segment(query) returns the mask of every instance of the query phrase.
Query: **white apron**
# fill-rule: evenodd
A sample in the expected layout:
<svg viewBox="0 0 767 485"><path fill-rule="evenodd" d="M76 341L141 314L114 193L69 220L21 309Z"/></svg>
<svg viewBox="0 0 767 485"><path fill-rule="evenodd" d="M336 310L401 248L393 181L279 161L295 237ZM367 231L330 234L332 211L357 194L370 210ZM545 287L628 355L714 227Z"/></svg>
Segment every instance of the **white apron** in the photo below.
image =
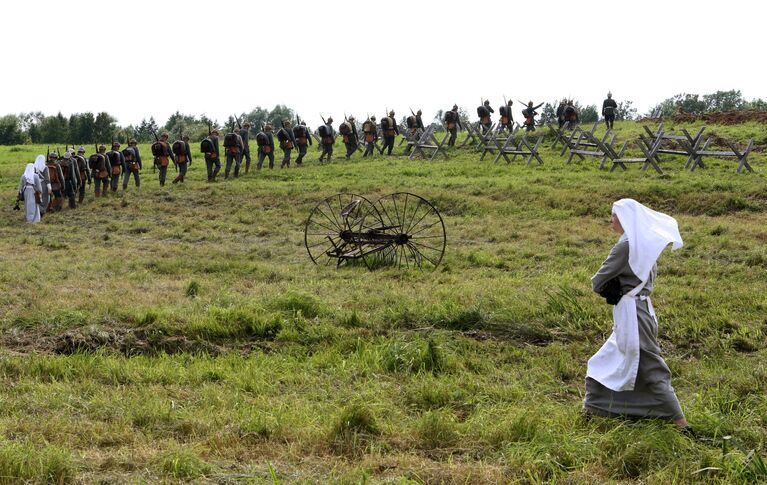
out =
<svg viewBox="0 0 767 485"><path fill-rule="evenodd" d="M633 390L639 365L640 349L636 303L637 295L644 286L644 281L630 292L624 295L613 310L614 323L613 332L597 353L588 360L587 375L613 391L622 391ZM641 295L640 299L647 300L650 314L655 318L653 306L649 298Z"/></svg>

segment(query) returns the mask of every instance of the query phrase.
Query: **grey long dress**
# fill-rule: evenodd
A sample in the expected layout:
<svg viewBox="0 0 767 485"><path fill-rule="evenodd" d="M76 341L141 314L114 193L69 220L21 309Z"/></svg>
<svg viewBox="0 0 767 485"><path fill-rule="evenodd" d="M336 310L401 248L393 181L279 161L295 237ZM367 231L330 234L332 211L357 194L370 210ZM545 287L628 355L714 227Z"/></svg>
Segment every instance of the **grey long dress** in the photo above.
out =
<svg viewBox="0 0 767 485"><path fill-rule="evenodd" d="M636 302L639 331L640 357L634 390L617 392L607 388L592 378L586 377L586 395L583 407L588 411L596 414L610 416L621 415L626 416L663 418L675 420L685 417L671 383L671 372L660 354L660 348L657 342L657 320L650 314L647 301L638 298ZM624 295L642 283L629 267L629 241L622 241L615 245L597 273L592 278L592 286L595 292L599 292L609 280L618 276ZM639 294L647 296L652 292L656 271L654 266L647 282Z"/></svg>

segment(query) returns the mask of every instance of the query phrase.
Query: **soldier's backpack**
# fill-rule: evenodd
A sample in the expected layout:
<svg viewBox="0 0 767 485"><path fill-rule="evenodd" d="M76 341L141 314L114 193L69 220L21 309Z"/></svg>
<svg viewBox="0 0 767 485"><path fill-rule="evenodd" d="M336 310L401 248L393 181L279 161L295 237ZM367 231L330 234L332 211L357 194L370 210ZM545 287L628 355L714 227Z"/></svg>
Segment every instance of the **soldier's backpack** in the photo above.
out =
<svg viewBox="0 0 767 485"><path fill-rule="evenodd" d="M120 165L121 162L120 157L120 153L114 150L112 151L107 152L107 156L109 159L110 163L113 167L116 165Z"/></svg>
<svg viewBox="0 0 767 485"><path fill-rule="evenodd" d="M58 190L61 186L61 180L59 180L59 175L58 168L57 164L48 164L47 167L49 174L49 181L54 190Z"/></svg>
<svg viewBox="0 0 767 485"><path fill-rule="evenodd" d="M381 126L382 130L388 130L392 128L391 118L387 116L381 119Z"/></svg>
<svg viewBox="0 0 767 485"><path fill-rule="evenodd" d="M508 112L508 108L505 106L501 106L499 109L499 115L502 117L504 117L508 118L509 117Z"/></svg>
<svg viewBox="0 0 767 485"><path fill-rule="evenodd" d="M483 105L482 105L477 108L477 113L480 118L490 117L490 113L488 109Z"/></svg>
<svg viewBox="0 0 767 485"><path fill-rule="evenodd" d="M215 149L213 141L208 136L201 141L200 149L202 153L211 153L215 152Z"/></svg>
<svg viewBox="0 0 767 485"><path fill-rule="evenodd" d="M302 125L298 125L294 127L293 128L293 132L295 137L298 138L306 138L308 137L306 127Z"/></svg>
<svg viewBox="0 0 767 485"><path fill-rule="evenodd" d="M165 157L169 156L168 144L160 141L155 141L151 146L151 151L153 156L158 157Z"/></svg>
<svg viewBox="0 0 767 485"><path fill-rule="evenodd" d="M186 149L185 142L182 140L176 140L172 145L172 150L175 155L186 155Z"/></svg>
<svg viewBox="0 0 767 485"><path fill-rule="evenodd" d="M134 161L136 157L134 148L129 146L122 152L126 162L130 162Z"/></svg>
<svg viewBox="0 0 767 485"><path fill-rule="evenodd" d="M238 146L237 141L237 134L232 132L233 133L227 133L224 137L223 145L228 148L232 147L236 147Z"/></svg>
<svg viewBox="0 0 767 485"><path fill-rule="evenodd" d="M258 146L265 146L269 145L269 140L267 135L263 132L259 132L256 136L256 142Z"/></svg>
<svg viewBox="0 0 767 485"><path fill-rule="evenodd" d="M352 131L351 126L349 122L343 122L339 127L339 132L343 135L348 135L352 133Z"/></svg>
<svg viewBox="0 0 767 485"><path fill-rule="evenodd" d="M455 123L456 121L456 113L453 111L446 111L444 117L445 121L449 123Z"/></svg>
<svg viewBox="0 0 767 485"><path fill-rule="evenodd" d="M406 119L406 127L412 129L417 127L417 122L415 116L410 115Z"/></svg>
<svg viewBox="0 0 767 485"><path fill-rule="evenodd" d="M283 128L284 129L280 129L277 133L277 136L278 140L282 143L284 143L290 139L290 138L286 130Z"/></svg>
<svg viewBox="0 0 767 485"><path fill-rule="evenodd" d="M103 153L94 153L89 157L88 161L91 169L96 172L100 172L105 171L105 165L106 159Z"/></svg>
<svg viewBox="0 0 767 485"><path fill-rule="evenodd" d="M363 132L368 133L374 133L376 130L375 124L371 121L367 120L363 123L362 128Z"/></svg>
<svg viewBox="0 0 767 485"><path fill-rule="evenodd" d="M321 138L325 138L331 136L330 128L326 125L320 125L318 129L319 134Z"/></svg>

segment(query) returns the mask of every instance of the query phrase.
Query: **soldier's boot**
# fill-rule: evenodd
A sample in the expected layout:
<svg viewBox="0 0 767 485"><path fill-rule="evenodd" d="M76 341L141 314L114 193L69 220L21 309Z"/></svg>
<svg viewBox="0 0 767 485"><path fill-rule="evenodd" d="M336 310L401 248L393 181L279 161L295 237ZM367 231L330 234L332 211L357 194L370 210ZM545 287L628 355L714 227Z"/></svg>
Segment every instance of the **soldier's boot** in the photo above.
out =
<svg viewBox="0 0 767 485"><path fill-rule="evenodd" d="M78 199L78 203L81 204L83 203L84 197L84 193L80 193Z"/></svg>
<svg viewBox="0 0 767 485"><path fill-rule="evenodd" d="M236 166L234 169L234 177L237 178L239 177L239 166Z"/></svg>
<svg viewBox="0 0 767 485"><path fill-rule="evenodd" d="M175 184L179 182L181 178L181 175L177 175L172 182L172 184Z"/></svg>
<svg viewBox="0 0 767 485"><path fill-rule="evenodd" d="M77 207L76 202L74 196L70 196L72 197L69 197L69 207L70 209L74 209Z"/></svg>

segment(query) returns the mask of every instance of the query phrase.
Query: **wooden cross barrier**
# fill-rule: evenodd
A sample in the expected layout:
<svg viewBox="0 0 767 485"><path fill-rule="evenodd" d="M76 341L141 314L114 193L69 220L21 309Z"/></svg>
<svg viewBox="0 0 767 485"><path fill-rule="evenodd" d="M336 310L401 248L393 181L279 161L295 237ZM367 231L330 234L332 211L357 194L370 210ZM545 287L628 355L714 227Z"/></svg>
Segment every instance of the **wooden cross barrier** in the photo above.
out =
<svg viewBox="0 0 767 485"><path fill-rule="evenodd" d="M554 142L551 147L552 149L557 147L560 142L564 146L566 145L568 138L572 135L571 131L566 129L564 124L562 127L555 127L554 123L548 123L546 125L551 133L554 137Z"/></svg>
<svg viewBox="0 0 767 485"><path fill-rule="evenodd" d="M500 147L499 152L494 161L494 164L498 162L502 156L508 164L515 160L517 156L527 157L526 165L529 167L534 157L538 161L539 165L543 165L543 161L537 153L543 137L538 137L534 145L528 140L526 131L518 143L514 143L514 134L511 134L506 140L502 147ZM508 155L512 155L512 159L508 159Z"/></svg>
<svg viewBox="0 0 767 485"><path fill-rule="evenodd" d="M610 152L605 149L606 146L613 148L618 135L613 134L608 129L600 140L592 132L583 130L574 146L570 151L566 164L570 164L574 156L578 156L581 160L585 160L587 156L601 158L599 168L604 170L607 159L610 158Z"/></svg>
<svg viewBox="0 0 767 485"><path fill-rule="evenodd" d="M479 122L472 123L468 122L464 124L464 126L468 134L461 145L463 147L477 143L479 138L481 137L481 127Z"/></svg>
<svg viewBox="0 0 767 485"><path fill-rule="evenodd" d="M753 149L754 141L750 139L744 151L739 150L735 143L726 139L724 143L729 147L731 151L709 151L704 149L697 152L700 157L706 156L710 157L727 158L737 158L739 162L736 172L740 174L744 167L750 172L754 172L747 160L748 156ZM692 172L700 164L702 160L696 160L692 165L690 169Z"/></svg>
<svg viewBox="0 0 767 485"><path fill-rule="evenodd" d="M511 132L506 133L505 126L498 124L490 135L490 133L483 136L482 143L483 143L480 161L482 161L487 153L495 154L499 150L501 150L503 145L509 137L514 137L521 127L518 123L512 127Z"/></svg>
<svg viewBox="0 0 767 485"><path fill-rule="evenodd" d="M447 131L440 142L435 135L435 129L433 125L430 125L413 145L409 158L411 160L415 159L416 156L420 156L424 159L434 160L438 154L442 154L447 161L449 158L444 147L451 134ZM426 151L430 151L429 155Z"/></svg>
<svg viewBox="0 0 767 485"><path fill-rule="evenodd" d="M681 130L684 135L676 135L665 132L663 123L660 123L657 129L653 132L646 126L642 126L646 134L639 134L646 146L650 146L654 144L656 140L661 140L661 145L657 151L655 159L657 163L661 163L661 158L657 155L662 154L684 156L688 157L684 168L689 168L693 165L704 166L700 156L698 155L703 139L702 135L705 130L705 126L701 127L694 137L684 128ZM707 146L710 140L707 140L703 149Z"/></svg>
<svg viewBox="0 0 767 485"><path fill-rule="evenodd" d="M576 127L576 128L569 132L569 136L563 139L563 146L559 156L564 156L565 152L569 149L570 150L576 149L580 141L587 136L586 133L593 135L595 133L598 126L598 122L592 126L591 130L587 131L580 127ZM567 127L566 123L563 127Z"/></svg>
<svg viewBox="0 0 767 485"><path fill-rule="evenodd" d="M657 156L657 151L660 147L662 139L656 139L655 142L650 145L646 144L645 140L640 138L635 141L636 145L644 155L644 157L629 158L622 158L628 142L625 142L620 154L617 158L612 159L612 166L609 172L613 172L616 168L620 167L625 170L627 170L626 164L635 163L642 163L640 170L645 171L648 167L652 166L658 173L662 174L663 172L658 164L656 160Z"/></svg>

